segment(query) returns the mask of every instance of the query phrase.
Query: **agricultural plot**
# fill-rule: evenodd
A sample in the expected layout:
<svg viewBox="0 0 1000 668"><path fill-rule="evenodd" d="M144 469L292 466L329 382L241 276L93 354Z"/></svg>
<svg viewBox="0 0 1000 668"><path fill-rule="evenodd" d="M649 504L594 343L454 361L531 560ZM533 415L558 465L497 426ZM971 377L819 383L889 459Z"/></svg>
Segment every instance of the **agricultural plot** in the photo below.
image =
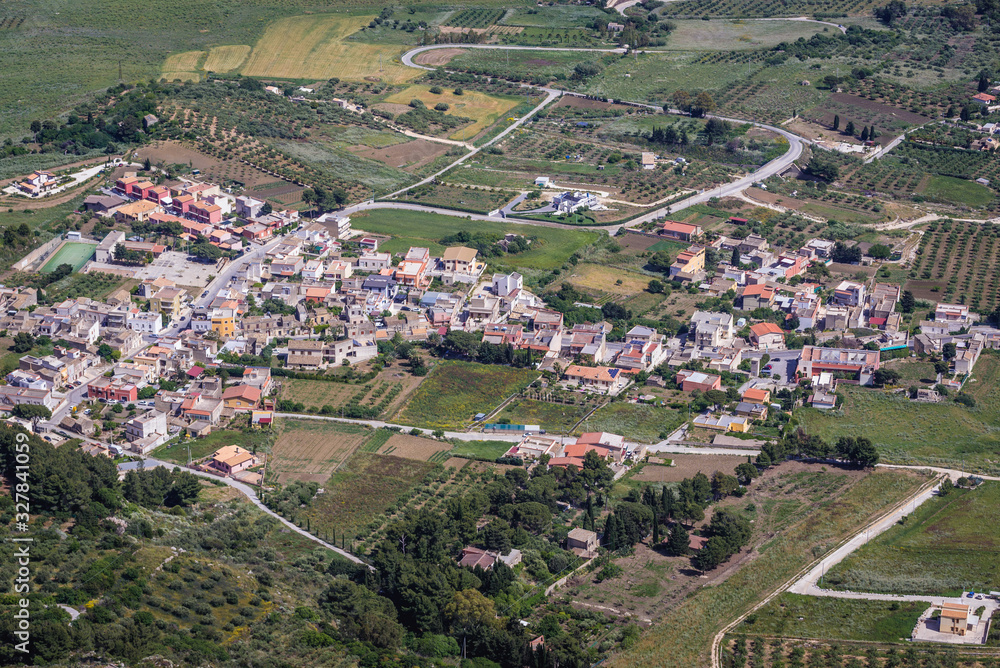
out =
<svg viewBox="0 0 1000 668"><path fill-rule="evenodd" d="M844 2L837 0L766 0L749 6L736 0L687 0L679 2L670 3L663 9L663 16L682 17L692 17L711 16L715 17L736 16L766 17L781 16L799 16L833 12L838 16L842 14L859 15L870 15L871 0L848 0Z"/></svg>
<svg viewBox="0 0 1000 668"><path fill-rule="evenodd" d="M808 433L817 435L833 443L838 437L863 434L879 447L883 460L898 463L964 466L966 470L993 473L1000 471L995 461L995 452L1000 443L997 429L1000 424L1000 355L987 350L977 363L972 378L966 384L966 390L977 402L973 409L950 401L934 404L918 404L901 395L861 388L844 386L845 401L842 410L825 413L809 408L797 409L795 417Z"/></svg>
<svg viewBox="0 0 1000 668"><path fill-rule="evenodd" d="M372 532L366 530L370 522L381 525L379 518L390 506L408 498L426 475L434 470L438 465L394 456L358 452L351 456L340 469L327 480L323 486L325 492L316 496L311 505L302 511L301 519L308 519L314 532L337 533L358 536L366 536Z"/></svg>
<svg viewBox="0 0 1000 668"><path fill-rule="evenodd" d="M248 76L296 79L328 79L332 77L357 81L370 77L392 83L401 83L416 77L420 73L397 62L400 50L397 46L345 41L347 37L369 23L375 16L351 16L327 14L298 16L281 19L271 24L257 43L242 70L242 74Z"/></svg>
<svg viewBox="0 0 1000 668"><path fill-rule="evenodd" d="M389 252L404 251L412 245L430 247L431 252L439 252L443 247L437 242L442 238L462 230L470 233L485 232L493 234L514 233L535 238L529 250L506 258L511 265L536 269L550 269L562 266L575 251L597 240L599 234L586 230L569 230L468 220L453 216L413 211L383 209L369 211L351 217L354 229L400 237L382 246Z"/></svg>
<svg viewBox="0 0 1000 668"><path fill-rule="evenodd" d="M440 206L446 208L451 208L485 214L502 206L517 196L517 192L500 190L468 188L463 188L440 184L433 185L428 184L409 190L402 199L429 206Z"/></svg>
<svg viewBox="0 0 1000 668"><path fill-rule="evenodd" d="M929 594L955 596L972 588L978 591L997 590L1000 585L1000 534L990 529L1000 523L1000 483L988 482L973 490L956 489L945 496L931 498L910 515L905 523L896 525L867 544L826 573L824 585L830 588L900 594Z"/></svg>
<svg viewBox="0 0 1000 668"><path fill-rule="evenodd" d="M505 15L505 10L501 8L479 7L469 7L461 10L446 19L448 26L463 28L481 29L486 28L499 21Z"/></svg>
<svg viewBox="0 0 1000 668"><path fill-rule="evenodd" d="M232 71L237 69L244 63L251 53L251 47L247 45L230 45L214 47L208 52L207 58L201 67L207 72L216 72L223 73Z"/></svg>
<svg viewBox="0 0 1000 668"><path fill-rule="evenodd" d="M806 39L823 30L823 26L813 23L785 21L758 21L734 19L709 21L695 20L683 20L675 21L677 27L669 34L667 48L671 50L690 51L715 51L723 44L732 51L773 47L782 42L790 42L800 38Z"/></svg>
<svg viewBox="0 0 1000 668"><path fill-rule="evenodd" d="M199 67L199 63L206 54L202 51L189 51L170 55L164 62L162 77L168 81L179 79L183 81L198 81L200 77L198 73Z"/></svg>
<svg viewBox="0 0 1000 668"><path fill-rule="evenodd" d="M358 152L352 152L324 142L303 142L292 140L273 140L270 144L311 168L327 173L336 174L338 178L361 184L367 188L373 188L382 193L393 191L415 181L411 175L382 162L368 159Z"/></svg>
<svg viewBox="0 0 1000 668"><path fill-rule="evenodd" d="M908 639L919 617L928 608L925 602L897 602L817 597L783 593L756 613L752 622L744 622L733 631L753 636L758 635L771 637L776 636L881 642L897 642Z"/></svg>
<svg viewBox="0 0 1000 668"><path fill-rule="evenodd" d="M558 5L556 6L541 6L526 8L517 8L507 12L501 23L505 25L544 28L576 28L587 25L595 19L608 17L605 13L592 6L568 5Z"/></svg>
<svg viewBox="0 0 1000 668"><path fill-rule="evenodd" d="M996 193L987 187L975 182L950 176L932 175L920 193L930 201L975 207L984 207L992 203L996 197Z"/></svg>
<svg viewBox="0 0 1000 668"><path fill-rule="evenodd" d="M918 299L952 302L966 304L973 310L985 313L992 312L997 306L1000 293L1000 272L996 271L1000 263L1000 227L958 222L931 223L925 230L905 288L912 291Z"/></svg>
<svg viewBox="0 0 1000 668"><path fill-rule="evenodd" d="M634 404L615 402L600 409L586 420L577 428L577 432L607 432L625 435L627 439L648 443L653 443L665 439L667 435L681 425L686 419L686 413L665 407L656 407L646 404Z"/></svg>
<svg viewBox="0 0 1000 668"><path fill-rule="evenodd" d="M377 454L384 455L390 455L401 458L422 461L439 462L443 458L439 455L446 453L451 449L448 443L405 434L394 434L378 449Z"/></svg>
<svg viewBox="0 0 1000 668"><path fill-rule="evenodd" d="M41 270L44 273L50 273L62 264L68 264L72 266L74 272L79 271L94 255L96 247L95 244L75 242L66 242L62 246L46 263Z"/></svg>
<svg viewBox="0 0 1000 668"><path fill-rule="evenodd" d="M458 428L470 422L476 413L488 413L506 398L519 392L538 377L538 373L532 370L458 362L445 361L438 363L410 399L398 419L404 423L429 428Z"/></svg>
<svg viewBox="0 0 1000 668"><path fill-rule="evenodd" d="M503 455L510 448L511 443L504 441L491 441L463 441L457 444L449 454L451 457L492 462Z"/></svg>
<svg viewBox="0 0 1000 668"><path fill-rule="evenodd" d="M461 141L469 140L501 118L520 103L520 98L495 96L472 90L465 91L460 95L456 95L453 89L443 89L441 93L430 93L430 86L420 85L413 85L387 97L384 102L399 104L407 104L414 99L419 99L429 108L434 108L438 104L444 103L450 107L445 114L474 119L474 123L462 128L451 134L449 138Z"/></svg>
<svg viewBox="0 0 1000 668"><path fill-rule="evenodd" d="M523 398L518 398L511 402L496 416L496 420L507 420L513 424L528 424L537 425L549 432L555 433L568 431L594 407L590 404L567 404Z"/></svg>
<svg viewBox="0 0 1000 668"><path fill-rule="evenodd" d="M306 420L286 419L279 423L279 435L273 447L269 464L269 473L273 471L278 477L279 482L283 483L293 480L322 483L360 446L371 433L365 426L318 420Z"/></svg>

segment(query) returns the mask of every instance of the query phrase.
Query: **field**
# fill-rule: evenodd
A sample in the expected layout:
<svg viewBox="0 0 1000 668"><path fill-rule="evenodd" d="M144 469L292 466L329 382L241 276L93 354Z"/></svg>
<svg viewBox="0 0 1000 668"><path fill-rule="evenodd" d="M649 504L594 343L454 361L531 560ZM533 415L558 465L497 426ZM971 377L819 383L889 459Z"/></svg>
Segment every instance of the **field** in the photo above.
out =
<svg viewBox="0 0 1000 668"><path fill-rule="evenodd" d="M170 81L177 79L199 81L199 75L197 72L199 62L205 54L201 51L189 51L170 55L164 62L162 77Z"/></svg>
<svg viewBox="0 0 1000 668"><path fill-rule="evenodd" d="M352 216L352 228L401 238L385 243L382 247L386 252L398 252L407 250L412 245L428 247L432 253L441 252L443 248L438 242L441 238L460 231L498 233L514 233L536 238L529 250L505 259L512 265L537 269L552 269L561 266L577 250L597 240L598 233L585 230L571 230L467 220L460 217L415 211L382 209L369 211Z"/></svg>
<svg viewBox="0 0 1000 668"><path fill-rule="evenodd" d="M474 415L481 412L488 413L507 397L520 391L537 378L539 374L532 370L483 365L466 362L443 361L437 364L412 396L396 420L406 424L430 428L459 428L471 421Z"/></svg>
<svg viewBox="0 0 1000 668"><path fill-rule="evenodd" d="M330 477L323 486L324 492L315 498L312 505L302 511L301 519L309 518L313 531L318 534L328 532L367 536L366 527L371 522L382 523L376 518L394 504L407 498L422 479L438 465L398 457L357 452L351 456L339 470Z"/></svg>
<svg viewBox="0 0 1000 668"><path fill-rule="evenodd" d="M1000 422L1000 355L988 350L981 357L974 370L973 379L966 384L966 390L977 402L976 408L967 408L957 403L917 404L898 394L890 394L875 390L843 386L845 401L842 410L825 413L810 408L800 409L795 414L798 421L811 434L815 434L832 443L839 437L863 434L877 445L884 461L899 463L964 465L969 470L987 473L1000 471L995 455L1000 442L997 428Z"/></svg>
<svg viewBox="0 0 1000 668"><path fill-rule="evenodd" d="M592 405L566 404L518 398L511 402L496 416L495 420L507 419L513 424L526 424L537 425L549 432L564 432L569 430L593 407Z"/></svg>
<svg viewBox="0 0 1000 668"><path fill-rule="evenodd" d="M46 263L40 270L45 273L49 273L53 271L61 264L70 264L73 268L74 272L78 271L94 256L96 244L77 242L66 242Z"/></svg>
<svg viewBox="0 0 1000 668"><path fill-rule="evenodd" d="M664 613L656 625L644 634L633 647L607 661L608 668L634 668L656 666L667 668L709 665L708 651L715 633L758 600L836 544L868 519L911 494L922 478L892 472L876 472L865 476L856 482L824 493L821 499L760 547L755 557L716 586L700 588L690 596L663 607ZM755 522L755 532L762 529Z"/></svg>
<svg viewBox="0 0 1000 668"><path fill-rule="evenodd" d="M246 45L231 45L214 47L210 50L206 59L202 67L207 72L215 72L224 73L237 69L244 63L251 53L251 47Z"/></svg>
<svg viewBox="0 0 1000 668"><path fill-rule="evenodd" d="M297 79L327 79L333 77L357 81L370 77L392 83L402 83L417 76L419 72L398 63L399 47L378 45L344 40L350 35L369 23L375 16L345 16L341 14L315 14L280 19L269 26L255 46L242 70L245 76Z"/></svg>
<svg viewBox="0 0 1000 668"><path fill-rule="evenodd" d="M164 445L154 450L151 456L164 461L182 464L188 463L189 450L191 460L195 461L210 455L220 448L229 445L239 445L253 452L266 451L270 444L273 434L267 431L257 431L249 433L243 431L222 429L215 431L205 437L187 440L179 444L175 441Z"/></svg>
<svg viewBox="0 0 1000 668"><path fill-rule="evenodd" d="M502 456L509 449L512 444L506 441L462 441L455 445L453 450L449 454L453 457L487 461L491 462Z"/></svg>
<svg viewBox="0 0 1000 668"><path fill-rule="evenodd" d="M278 481L282 483L292 480L323 482L370 436L371 431L363 426L319 420L285 419L278 423L279 435L272 449L271 459L268 468L278 476Z"/></svg>
<svg viewBox="0 0 1000 668"><path fill-rule="evenodd" d="M919 617L929 605L924 602L890 602L805 596L788 593L784 593L756 613L753 623L744 622L733 631L753 635L776 636L881 642L897 642L908 639Z"/></svg>
<svg viewBox="0 0 1000 668"><path fill-rule="evenodd" d="M647 464L637 474L631 476L631 480L652 483L658 483L679 482L686 478L692 478L698 471L710 476L716 470L728 473L734 470L738 465L747 461L747 457L735 455L689 455L667 454L663 456L672 458L673 466L667 466L652 464Z"/></svg>
<svg viewBox="0 0 1000 668"><path fill-rule="evenodd" d="M578 427L577 432L595 432L602 431L625 435L627 439L648 443L656 442L662 440L685 421L685 413L666 407L656 407L646 404L634 404L615 402L600 409Z"/></svg>
<svg viewBox="0 0 1000 668"><path fill-rule="evenodd" d="M1000 483L986 482L974 490L956 489L943 497L934 497L919 507L904 524L898 524L876 538L826 573L825 584L831 588L882 593L956 595L971 588L977 591L997 590L1000 586L1000 535L994 530L1000 521Z"/></svg>
<svg viewBox="0 0 1000 668"><path fill-rule="evenodd" d="M997 196L991 189L973 181L946 176L933 175L921 193L927 197L936 201L941 201L954 204L962 204L975 207L986 206Z"/></svg>
<svg viewBox="0 0 1000 668"><path fill-rule="evenodd" d="M917 299L967 304L973 310L988 313L1000 305L997 300L1000 293L1000 273L996 270L1000 262L1000 236L995 226L979 225L972 223L945 222L930 224L925 231L911 273L912 278L903 287L912 291Z"/></svg>
<svg viewBox="0 0 1000 668"><path fill-rule="evenodd" d="M556 6L542 6L527 8L517 8L507 14L502 21L502 25L548 28L576 28L588 24L596 18L605 18L605 14L595 7L574 5L558 5Z"/></svg>
<svg viewBox="0 0 1000 668"><path fill-rule="evenodd" d="M474 123L458 130L450 135L450 139L462 141L469 140L501 118L521 102L518 98L495 96L472 90L465 90L462 95L455 95L452 89L445 89L439 94L431 93L428 85L412 85L384 99L387 103L407 104L414 99L420 99L429 109L440 103L449 104L449 109L445 114L474 119Z"/></svg>
<svg viewBox="0 0 1000 668"><path fill-rule="evenodd" d="M806 39L823 30L823 26L804 22L776 21L717 20L705 22L701 20L676 20L677 27L668 38L667 49L685 51L716 51L724 44L730 50L741 50L773 47L782 42L795 40L801 37Z"/></svg>
<svg viewBox="0 0 1000 668"><path fill-rule="evenodd" d="M447 457L441 456L449 451L450 447L448 443L405 434L394 434L378 449L377 454L384 455L391 455L402 458L423 461L439 462Z"/></svg>

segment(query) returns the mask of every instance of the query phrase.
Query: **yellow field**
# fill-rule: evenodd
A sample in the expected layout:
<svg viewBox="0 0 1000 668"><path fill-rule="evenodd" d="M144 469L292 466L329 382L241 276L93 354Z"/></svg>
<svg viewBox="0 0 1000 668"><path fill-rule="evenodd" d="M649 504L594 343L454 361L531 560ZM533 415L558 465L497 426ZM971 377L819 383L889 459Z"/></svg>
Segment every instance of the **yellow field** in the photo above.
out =
<svg viewBox="0 0 1000 668"><path fill-rule="evenodd" d="M251 53L251 47L247 45L230 45L226 46L213 47L209 52L208 56L203 66L203 70L223 73L234 70L241 66Z"/></svg>
<svg viewBox="0 0 1000 668"><path fill-rule="evenodd" d="M271 24L256 45L242 71L243 75L259 77L327 79L333 77L350 80L363 80L367 77L376 77L389 83L400 83L416 77L421 73L398 62L401 47L395 46L344 42L345 38L370 22L375 16L306 15L281 19ZM379 70L379 55L382 59L382 71Z"/></svg>
<svg viewBox="0 0 1000 668"><path fill-rule="evenodd" d="M452 134L449 138L461 141L469 139L494 123L519 104L519 100L500 98L476 91L465 91L463 95L454 95L451 89L446 89L440 94L432 94L429 86L413 85L385 99L388 103L407 104L414 98L421 99L430 109L440 102L446 102L450 107L446 114L470 118L477 122Z"/></svg>
<svg viewBox="0 0 1000 668"><path fill-rule="evenodd" d="M648 287L649 277L615 268L592 264L581 263L572 268L572 275L564 279L575 286L588 290L595 290L606 293L618 295L630 295L642 292ZM621 285L615 284L619 280L623 281Z"/></svg>

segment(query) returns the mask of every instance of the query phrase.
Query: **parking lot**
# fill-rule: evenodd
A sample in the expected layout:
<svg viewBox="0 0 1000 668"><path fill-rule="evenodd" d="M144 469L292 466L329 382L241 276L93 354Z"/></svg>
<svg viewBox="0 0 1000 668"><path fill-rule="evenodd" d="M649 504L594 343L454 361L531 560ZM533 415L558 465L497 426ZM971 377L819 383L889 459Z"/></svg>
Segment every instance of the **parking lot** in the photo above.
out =
<svg viewBox="0 0 1000 668"><path fill-rule="evenodd" d="M204 263L189 261L187 253L175 251L166 251L147 266L136 268L128 268L131 275L140 280L154 280L158 278L165 278L179 285L199 288L208 285L211 276L216 275L218 271L214 263ZM120 265L107 264L94 262L90 264L91 269L110 269L119 274L124 268Z"/></svg>

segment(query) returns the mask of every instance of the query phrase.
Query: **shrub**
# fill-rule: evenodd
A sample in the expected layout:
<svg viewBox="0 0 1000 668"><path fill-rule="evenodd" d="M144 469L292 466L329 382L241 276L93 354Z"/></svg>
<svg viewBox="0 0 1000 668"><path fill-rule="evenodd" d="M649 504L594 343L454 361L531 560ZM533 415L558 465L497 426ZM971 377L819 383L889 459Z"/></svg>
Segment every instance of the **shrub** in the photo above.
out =
<svg viewBox="0 0 1000 668"><path fill-rule="evenodd" d="M438 111L444 112L449 110L451 108L450 107L447 103L441 102L435 105L434 109Z"/></svg>

